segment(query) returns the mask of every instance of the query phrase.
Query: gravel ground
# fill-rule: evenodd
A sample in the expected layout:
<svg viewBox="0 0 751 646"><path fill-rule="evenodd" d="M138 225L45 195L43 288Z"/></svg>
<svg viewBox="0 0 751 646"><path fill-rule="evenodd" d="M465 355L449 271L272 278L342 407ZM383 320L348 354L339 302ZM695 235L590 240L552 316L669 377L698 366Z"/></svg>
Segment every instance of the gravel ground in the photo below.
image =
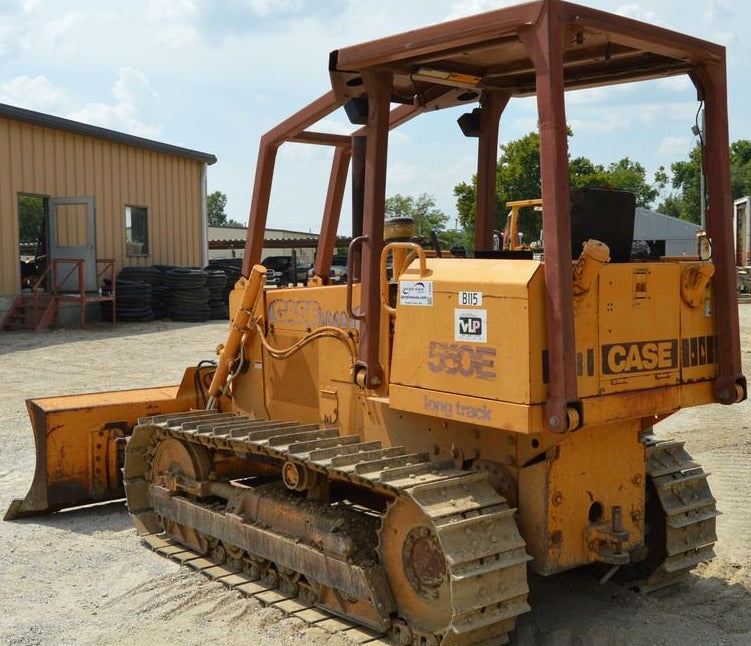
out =
<svg viewBox="0 0 751 646"><path fill-rule="evenodd" d="M262 646L283 646L306 642L310 646L343 646L350 641L288 619L144 549L137 538L122 502L0 524L2 591L0 598L0 643L11 645L219 644L244 643ZM751 642L751 509L748 502L751 492L751 403L730 407L713 406L682 411L656 427L659 436L686 440L687 450L713 474L709 479L723 515L718 520L717 560L701 566L685 583L645 596L610 583L600 586L588 571L578 570L546 579L530 577L532 612L521 617L513 643L540 646L624 646L632 644L668 646L748 646ZM0 507L27 492L34 469L34 443L23 400L32 397L178 383L184 367L210 357L225 335L226 323L184 324L161 322L115 326L102 325L83 330L0 334L0 352L4 375L0 387ZM745 374L751 375L751 304L740 305Z"/></svg>

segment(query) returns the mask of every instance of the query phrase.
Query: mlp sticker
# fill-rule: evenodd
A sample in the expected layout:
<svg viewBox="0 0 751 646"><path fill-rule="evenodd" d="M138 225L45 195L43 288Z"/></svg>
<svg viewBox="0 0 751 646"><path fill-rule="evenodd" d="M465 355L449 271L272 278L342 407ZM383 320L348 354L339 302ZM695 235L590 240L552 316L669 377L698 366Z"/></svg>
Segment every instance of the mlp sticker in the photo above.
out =
<svg viewBox="0 0 751 646"><path fill-rule="evenodd" d="M455 309L455 340L460 341L483 343L487 343L487 310L483 309Z"/></svg>
<svg viewBox="0 0 751 646"><path fill-rule="evenodd" d="M417 281L403 280L399 282L400 298L400 305L408 305L433 306L433 285L432 281Z"/></svg>

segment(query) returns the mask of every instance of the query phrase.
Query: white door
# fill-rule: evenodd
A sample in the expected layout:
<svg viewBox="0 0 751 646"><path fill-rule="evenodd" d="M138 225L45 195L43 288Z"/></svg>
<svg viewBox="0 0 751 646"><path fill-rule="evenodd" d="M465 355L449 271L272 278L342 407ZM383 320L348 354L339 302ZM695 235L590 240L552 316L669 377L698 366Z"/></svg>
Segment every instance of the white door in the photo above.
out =
<svg viewBox="0 0 751 646"><path fill-rule="evenodd" d="M50 261L57 259L83 259L83 266L85 291L94 291L98 290L97 277L95 239L95 210L93 197L74 197L70 198L49 198L48 228L49 232L48 250ZM60 291L79 291L78 273L73 263L58 263L58 278Z"/></svg>

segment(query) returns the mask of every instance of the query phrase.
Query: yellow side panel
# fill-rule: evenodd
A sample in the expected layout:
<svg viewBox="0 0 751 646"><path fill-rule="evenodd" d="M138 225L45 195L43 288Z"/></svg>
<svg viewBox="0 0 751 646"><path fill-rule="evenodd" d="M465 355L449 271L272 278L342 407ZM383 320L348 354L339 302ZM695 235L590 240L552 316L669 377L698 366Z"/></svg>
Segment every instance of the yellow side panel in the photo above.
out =
<svg viewBox="0 0 751 646"><path fill-rule="evenodd" d="M679 348L680 344L679 293L679 267L674 264L658 264L631 263L604 265L600 273L599 291L600 393L608 393L652 388L680 383Z"/></svg>
<svg viewBox="0 0 751 646"><path fill-rule="evenodd" d="M527 404L532 400L531 383L539 383L542 370L541 359L530 363L530 349L533 344L539 348L541 340L529 338L531 334L542 336L541 311L530 312L530 282L542 282L539 262L519 260L428 259L429 275L422 280L413 268L401 275L397 297L391 383L457 395L470 395L476 398ZM404 298L403 293L423 282L433 298ZM535 395L542 400L542 392L538 386ZM475 303L466 298L467 293L475 296ZM541 357L541 347L536 356Z"/></svg>
<svg viewBox="0 0 751 646"><path fill-rule="evenodd" d="M496 401L458 394L448 394L438 391L392 384L389 393L389 404L392 408L426 415L446 420L524 433L534 432L543 428L543 407L539 405L534 406Z"/></svg>
<svg viewBox="0 0 751 646"><path fill-rule="evenodd" d="M284 359L273 358L266 350L262 351L263 376L266 404L269 417L311 423L327 420L349 426L355 423L356 413L352 405L355 388L352 384L351 368L353 359L346 345L338 340L326 338L316 340ZM265 315L268 325L268 341L274 348L283 350L295 344L316 328L330 326L352 331L356 338L359 322L347 316L345 304L346 286L327 286L265 290ZM359 286L355 286L353 302L359 303Z"/></svg>

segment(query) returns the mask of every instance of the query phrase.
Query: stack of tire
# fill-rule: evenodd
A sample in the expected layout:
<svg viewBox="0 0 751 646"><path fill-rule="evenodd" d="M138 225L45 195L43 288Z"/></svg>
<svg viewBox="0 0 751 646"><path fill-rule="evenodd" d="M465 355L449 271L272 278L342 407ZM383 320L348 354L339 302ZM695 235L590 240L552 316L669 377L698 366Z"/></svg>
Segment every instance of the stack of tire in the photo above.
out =
<svg viewBox="0 0 751 646"><path fill-rule="evenodd" d="M150 321L154 319L154 314L151 308L151 284L144 282L118 278L116 280L116 316L118 322L139 322ZM112 321L112 301L104 301L100 303L103 321ZM105 280L105 290L111 290L111 281Z"/></svg>
<svg viewBox="0 0 751 646"><path fill-rule="evenodd" d="M155 319L161 319L165 317L167 313L167 296L169 289L164 283L164 274L157 265L147 267L125 267L119 272L118 279L146 283L150 286L150 305Z"/></svg>
<svg viewBox="0 0 751 646"><path fill-rule="evenodd" d="M199 322L208 320L210 314L209 303L209 290L207 286L207 272L201 269L179 267L166 270L165 281L170 290L168 296L168 316L176 321Z"/></svg>
<svg viewBox="0 0 751 646"><path fill-rule="evenodd" d="M210 269L206 271L207 275L207 287L209 291L209 298L208 302L210 319L229 319L229 314L228 302L225 296L225 289L227 282L227 276L224 271L215 269Z"/></svg>
<svg viewBox="0 0 751 646"><path fill-rule="evenodd" d="M235 283L239 280L242 275L242 266L243 260L240 258L230 258L226 259L214 259L210 260L206 268L207 271L212 270L221 270L225 274L227 278L222 297L225 304L229 303L229 294L234 288Z"/></svg>

